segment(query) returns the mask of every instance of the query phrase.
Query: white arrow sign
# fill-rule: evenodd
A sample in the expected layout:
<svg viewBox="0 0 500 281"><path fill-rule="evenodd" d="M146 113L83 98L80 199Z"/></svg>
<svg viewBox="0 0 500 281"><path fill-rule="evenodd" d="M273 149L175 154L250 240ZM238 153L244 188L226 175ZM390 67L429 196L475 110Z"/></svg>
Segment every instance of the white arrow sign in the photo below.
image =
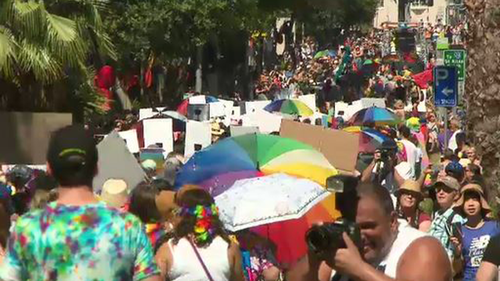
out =
<svg viewBox="0 0 500 281"><path fill-rule="evenodd" d="M450 89L447 87L445 87L442 91L443 94L447 96L449 96L449 95L454 93L454 90Z"/></svg>

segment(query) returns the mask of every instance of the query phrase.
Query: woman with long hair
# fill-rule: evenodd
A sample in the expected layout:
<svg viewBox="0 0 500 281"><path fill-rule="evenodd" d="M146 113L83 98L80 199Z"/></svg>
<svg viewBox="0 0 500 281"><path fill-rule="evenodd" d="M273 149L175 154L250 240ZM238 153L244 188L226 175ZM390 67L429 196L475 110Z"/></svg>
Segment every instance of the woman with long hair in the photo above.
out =
<svg viewBox="0 0 500 281"><path fill-rule="evenodd" d="M244 277L242 269L241 256L238 246L229 239L218 216L218 210L213 199L209 193L198 188L188 190L177 195L176 202L179 207L175 212L177 216L174 220L174 230L168 235L165 243L158 248L156 255L156 260L161 270L162 278L173 281L200 281L204 280L231 281L243 281Z"/></svg>
<svg viewBox="0 0 500 281"><path fill-rule="evenodd" d="M482 187L477 184L468 184L461 189L460 197L454 207L455 211L467 219L464 224L452 225L452 236L450 239L455 247L455 255L461 257L463 261L463 281L472 281L476 280L476 274L482 260L484 253L489 242L492 237L500 233L500 228L497 222L488 219L491 209L484 195Z"/></svg>
<svg viewBox="0 0 500 281"><path fill-rule="evenodd" d="M155 199L160 192L154 185L144 182L138 185L132 192L130 199L128 211L138 217L143 222L146 233L153 247L155 247L157 241L166 233L163 221L157 208Z"/></svg>
<svg viewBox="0 0 500 281"><path fill-rule="evenodd" d="M400 188L396 191L397 203L397 209L399 216L407 221L409 225L424 232L428 231L431 225L431 220L430 216L420 210L419 207L420 202L423 200L423 195L421 191L421 183L417 181L410 180L406 180Z"/></svg>

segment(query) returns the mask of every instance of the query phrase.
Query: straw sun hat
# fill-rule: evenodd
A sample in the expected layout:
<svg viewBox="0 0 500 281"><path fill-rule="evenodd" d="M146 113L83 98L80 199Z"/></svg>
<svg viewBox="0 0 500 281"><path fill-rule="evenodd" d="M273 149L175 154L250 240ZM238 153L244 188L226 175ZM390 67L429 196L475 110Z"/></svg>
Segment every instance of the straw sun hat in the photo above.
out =
<svg viewBox="0 0 500 281"><path fill-rule="evenodd" d="M481 208L486 214L491 212L491 208L488 203L485 197L483 190L481 186L477 184L466 184L468 185L464 186L461 190L459 199L455 202L454 207L455 211L456 211L461 214L463 214L463 208L465 201L465 194L468 193L475 193L479 195L480 199Z"/></svg>
<svg viewBox="0 0 500 281"><path fill-rule="evenodd" d="M423 194L421 190L421 186L419 182L412 180L405 180L403 184L401 186L395 193L396 197L400 197L403 192L407 192L411 193L414 197L421 198L419 199L423 198Z"/></svg>
<svg viewBox="0 0 500 281"><path fill-rule="evenodd" d="M128 185L124 180L120 179L108 179L103 185L101 194L100 198L108 205L112 207L119 208L123 207L127 203L128 199Z"/></svg>

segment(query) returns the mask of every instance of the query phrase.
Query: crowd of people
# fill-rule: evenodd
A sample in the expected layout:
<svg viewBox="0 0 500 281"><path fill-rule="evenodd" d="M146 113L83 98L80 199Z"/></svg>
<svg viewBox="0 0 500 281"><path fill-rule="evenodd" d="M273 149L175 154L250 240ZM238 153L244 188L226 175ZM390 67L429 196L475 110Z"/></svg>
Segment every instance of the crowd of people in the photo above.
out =
<svg viewBox="0 0 500 281"><path fill-rule="evenodd" d="M98 191L92 183L99 170L95 134L96 130L126 130L138 124L137 117L130 113L109 124L75 125L56 130L50 141L45 172L20 165L0 172L0 280L169 280L182 281L211 280L253 281L262 280L321 280L464 280L497 281L500 262L500 233L494 199L483 178L481 160L462 129L463 116L445 114L451 125L446 129L431 102L432 94L425 79L416 78L410 67L423 59L403 54L394 57L391 37L383 30L366 37L351 38L334 50L327 49L321 54L311 38L305 41L295 67L285 60L283 69L263 73L256 88L257 100L290 98L309 93L316 93L320 112L331 115L337 101L352 101L365 97L385 97L386 104L401 120L395 124L362 124L384 136L384 142L371 153L359 155L355 173L349 176L352 196L349 202L337 202L342 215L338 222L353 221L359 232L359 239L346 232L342 233L342 245L309 252L306 256L292 264L280 265L273 242L249 230L230 233L224 228L214 199L208 191L197 185L174 186L176 177L185 162L182 151L176 149L166 157L161 173L153 160L139 162L148 178L137 186L128 186L125 180L118 178L108 179ZM461 43L463 26L453 27L423 27L425 38L432 46L439 37L448 36L451 43ZM433 68L435 56L426 54L421 71ZM348 120L336 120L327 125L340 130L349 125ZM225 137L223 129L212 130L214 143ZM175 141L182 146L182 136ZM425 112L418 106L425 103ZM404 62L398 66L396 59Z"/></svg>

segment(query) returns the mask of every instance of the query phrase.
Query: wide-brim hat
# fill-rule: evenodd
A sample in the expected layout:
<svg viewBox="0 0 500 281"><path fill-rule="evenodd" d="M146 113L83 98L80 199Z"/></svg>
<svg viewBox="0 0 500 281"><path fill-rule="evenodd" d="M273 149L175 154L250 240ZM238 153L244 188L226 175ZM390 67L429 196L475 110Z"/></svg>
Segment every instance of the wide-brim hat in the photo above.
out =
<svg viewBox="0 0 500 281"><path fill-rule="evenodd" d="M404 192L409 192L415 195L420 198L423 198L423 194L421 189L421 185L418 181L410 180L405 180L403 184L400 187L395 193L396 197L398 197Z"/></svg>
<svg viewBox="0 0 500 281"><path fill-rule="evenodd" d="M102 201L104 201L107 205L112 207L119 208L123 207L127 203L129 195L127 183L121 179L108 179L103 185L100 197Z"/></svg>
<svg viewBox="0 0 500 281"><path fill-rule="evenodd" d="M435 188L438 186L443 185L448 187L456 191L460 191L460 183L454 178L450 176L442 176L444 177L439 177L434 185L434 189Z"/></svg>
<svg viewBox="0 0 500 281"><path fill-rule="evenodd" d="M461 190L459 199L455 202L454 207L455 208L457 212L462 213L463 211L463 206L465 202L465 194L468 193L476 193L480 196L480 200L481 208L487 213L491 212L491 208L485 197L484 192L481 186L477 184L467 184Z"/></svg>

